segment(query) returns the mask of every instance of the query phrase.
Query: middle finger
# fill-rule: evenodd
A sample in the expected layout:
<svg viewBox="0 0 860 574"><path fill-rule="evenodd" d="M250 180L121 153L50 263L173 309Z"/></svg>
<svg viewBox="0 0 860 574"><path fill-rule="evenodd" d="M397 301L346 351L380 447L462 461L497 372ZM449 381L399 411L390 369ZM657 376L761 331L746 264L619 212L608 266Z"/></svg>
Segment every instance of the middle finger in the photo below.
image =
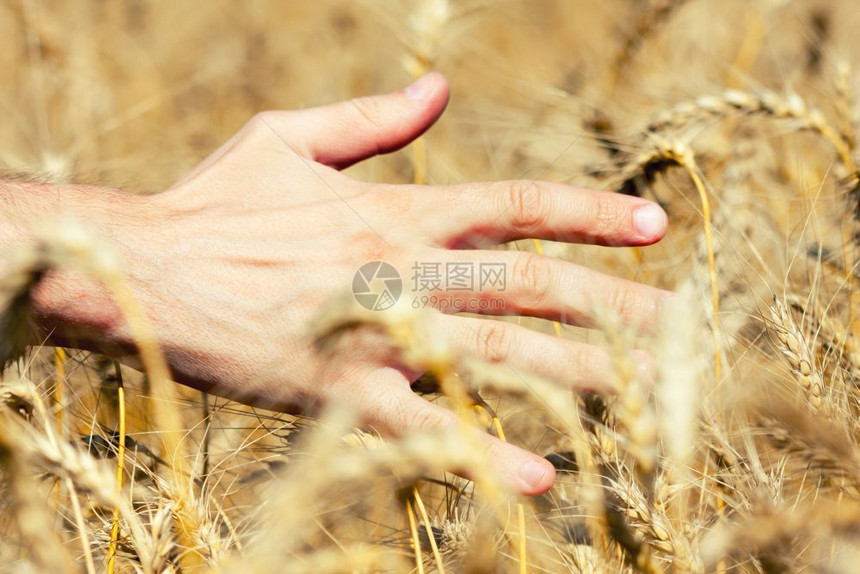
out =
<svg viewBox="0 0 860 574"><path fill-rule="evenodd" d="M431 249L412 264L409 275L413 308L434 308L447 313L466 312L490 315L526 315L586 327L597 327L597 311L615 312L624 324L638 328L645 332L652 332L657 324L662 303L673 293L656 288L606 275L570 262L525 252L478 250L451 250Z"/></svg>

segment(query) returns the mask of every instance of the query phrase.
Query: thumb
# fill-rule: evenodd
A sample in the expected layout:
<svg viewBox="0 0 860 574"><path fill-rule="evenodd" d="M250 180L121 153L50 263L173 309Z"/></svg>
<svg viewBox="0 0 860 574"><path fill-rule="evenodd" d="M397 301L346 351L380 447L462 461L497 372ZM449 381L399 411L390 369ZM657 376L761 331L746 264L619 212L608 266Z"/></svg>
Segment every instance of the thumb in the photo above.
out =
<svg viewBox="0 0 860 574"><path fill-rule="evenodd" d="M302 135L301 147L310 158L334 168L341 169L378 154L395 151L403 147L421 135L440 117L448 102L449 90L446 79L440 73L430 73L420 78L406 89L389 94L357 98L335 104L291 113L290 121L293 133Z"/></svg>

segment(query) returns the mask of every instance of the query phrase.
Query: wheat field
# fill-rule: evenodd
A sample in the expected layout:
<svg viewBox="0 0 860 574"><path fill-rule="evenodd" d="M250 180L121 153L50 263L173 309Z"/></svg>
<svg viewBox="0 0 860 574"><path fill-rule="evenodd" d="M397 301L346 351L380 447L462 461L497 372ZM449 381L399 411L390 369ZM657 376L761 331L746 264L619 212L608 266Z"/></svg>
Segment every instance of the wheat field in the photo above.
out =
<svg viewBox="0 0 860 574"><path fill-rule="evenodd" d="M388 334L414 368L430 373L425 398L461 409L465 421L551 459L559 475L553 490L536 498L518 498L505 493L465 431L388 440L354 428L351 412L334 409L313 419L250 408L188 389L153 384L153 378L94 353L35 345L5 368L0 386L0 570L12 572L833 572L857 572L860 557L860 287L855 269L860 213L857 80L860 12L847 0L252 0L248 2L173 0L5 0L0 6L0 168L9 177L96 184L147 194L166 189L261 110L304 108L398 89L429 70L444 72L453 90L448 112L417 144L348 169L363 181L430 184L540 178L658 200L670 217L669 235L655 247L614 249L540 241L515 241L500 248L541 252L678 293L656 337L640 339L607 313L598 332L513 316L502 319L572 340L606 345L614 358L611 394L576 394L554 381L513 376L501 366L463 355L440 361L420 316L357 315L335 304L319 324L323 340L365 324ZM1 288L4 318L26 306L20 277L6 277ZM643 347L655 358L656 381L640 381L629 351ZM445 471L468 467L472 482ZM54 264L63 264L67 251L57 248Z"/></svg>

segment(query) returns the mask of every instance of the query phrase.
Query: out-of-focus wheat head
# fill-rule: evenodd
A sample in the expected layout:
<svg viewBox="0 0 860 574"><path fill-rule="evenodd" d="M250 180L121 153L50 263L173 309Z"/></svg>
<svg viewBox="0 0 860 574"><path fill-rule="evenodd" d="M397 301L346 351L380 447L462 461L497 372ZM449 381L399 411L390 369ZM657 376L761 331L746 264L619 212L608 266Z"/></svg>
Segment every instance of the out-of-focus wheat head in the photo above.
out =
<svg viewBox="0 0 860 574"><path fill-rule="evenodd" d="M638 337L607 311L596 311L601 333L565 326L556 332L567 338L606 346L614 360L612 395L577 394L560 383L463 354L415 313L360 313L338 299L316 323L321 342L336 346L366 328L386 334L404 362L429 373L415 389L461 413L462 424L449 432L387 440L354 429L355 414L341 405L314 421L252 409L184 389L159 388L158 350L149 346L149 377L86 352L39 347L27 325L28 292L46 270L69 265L121 283L122 268L79 223L39 230L39 248L2 254L0 358L8 364L0 384L0 460L3 484L0 527L0 562L4 571L104 571L115 523L116 572L238 571L697 572L854 571L859 552L860 291L855 267L860 193L857 86L859 14L851 2L747 0L533 0L256 2L149 0L51 2L11 0L0 7L0 167L6 177L85 182L150 193L166 188L260 110L298 108L399 87L429 70L445 72L453 91L447 115L415 147L350 168L354 176L372 181L446 183L500 179L553 179L657 200L671 216L670 234L657 246L631 250L543 242L541 250L612 274L678 291L653 339ZM545 495L526 501L505 494L475 439L475 427L547 456L557 469L557 485ZM632 366L640 350L651 353L654 375L646 378ZM553 326L530 318L505 318L548 333ZM121 441L119 398L125 395L125 441ZM466 466L474 482L444 471ZM529 241L505 249L535 249ZM126 451L117 476L120 441Z"/></svg>

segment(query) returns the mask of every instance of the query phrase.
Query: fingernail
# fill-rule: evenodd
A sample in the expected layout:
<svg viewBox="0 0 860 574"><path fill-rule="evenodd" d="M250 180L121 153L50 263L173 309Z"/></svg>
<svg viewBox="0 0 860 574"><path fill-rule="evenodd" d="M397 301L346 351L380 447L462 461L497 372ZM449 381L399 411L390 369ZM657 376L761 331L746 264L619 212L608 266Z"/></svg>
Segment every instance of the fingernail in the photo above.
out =
<svg viewBox="0 0 860 574"><path fill-rule="evenodd" d="M534 489L541 485L543 480L547 473L547 470L545 465L535 461L531 461L522 467L520 473L520 477L525 484L530 488Z"/></svg>
<svg viewBox="0 0 860 574"><path fill-rule="evenodd" d="M421 77L406 88L405 91L408 97L413 100L420 100L424 99L431 94L436 81L435 74L429 73Z"/></svg>
<svg viewBox="0 0 860 574"><path fill-rule="evenodd" d="M668 219L664 211L657 204L647 204L637 208L634 213L634 224L638 232L643 236L648 238L652 238L663 233L668 223Z"/></svg>

